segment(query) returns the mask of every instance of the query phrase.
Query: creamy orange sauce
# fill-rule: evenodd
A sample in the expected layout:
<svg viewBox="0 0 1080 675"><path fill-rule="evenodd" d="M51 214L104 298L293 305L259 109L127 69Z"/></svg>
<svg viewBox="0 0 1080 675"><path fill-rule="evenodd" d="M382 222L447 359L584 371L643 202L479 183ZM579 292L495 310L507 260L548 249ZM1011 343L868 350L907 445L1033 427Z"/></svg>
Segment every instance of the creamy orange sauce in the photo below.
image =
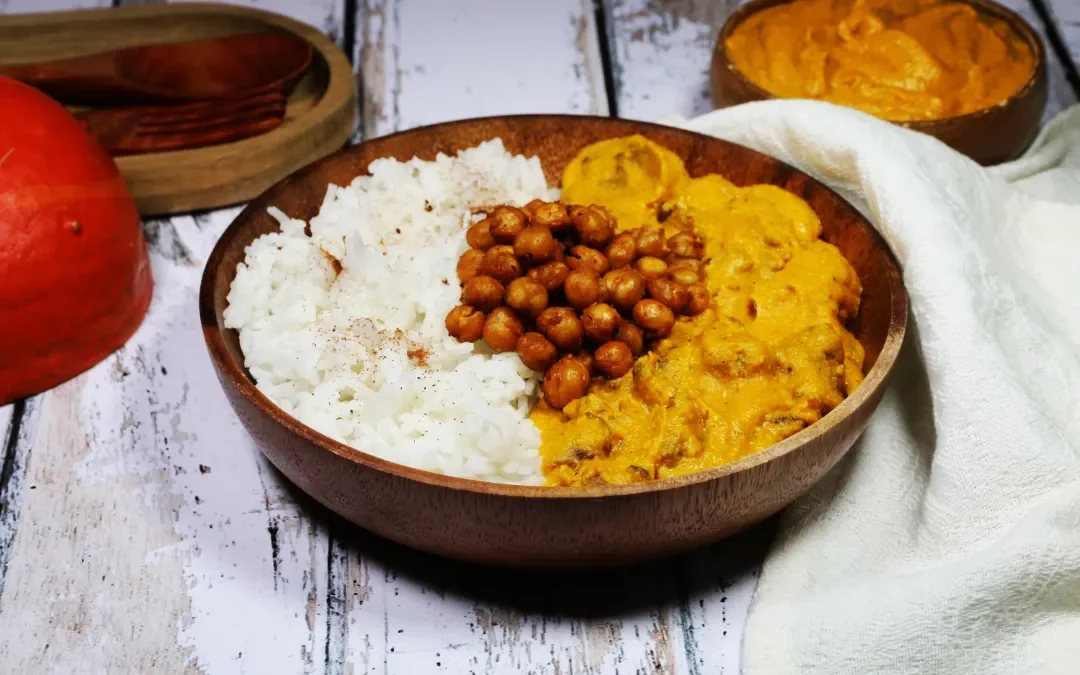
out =
<svg viewBox="0 0 1080 675"><path fill-rule="evenodd" d="M777 97L818 99L859 109L886 120L904 121L936 119L974 112L1000 103L1022 88L1033 73L1034 58L1030 45L1002 20L976 11L970 4L937 0L798 0L755 13L737 27L724 43L731 62L754 83Z"/></svg>
<svg viewBox="0 0 1080 675"><path fill-rule="evenodd" d="M541 432L544 472L550 485L621 484L685 474L727 463L780 441L817 420L841 402L862 380L863 348L843 323L858 310L861 287L857 274L838 249L820 240L821 224L813 210L800 197L769 184L738 188L718 174L691 179L679 157L641 136L604 141L585 148L564 171L562 199L569 203L605 205L617 217L619 231L659 222L668 235L692 228L706 241L706 285L712 296L711 308L693 319L679 319L671 336L637 359L631 372L615 381L594 382L587 395L558 411L539 404L531 415Z"/></svg>

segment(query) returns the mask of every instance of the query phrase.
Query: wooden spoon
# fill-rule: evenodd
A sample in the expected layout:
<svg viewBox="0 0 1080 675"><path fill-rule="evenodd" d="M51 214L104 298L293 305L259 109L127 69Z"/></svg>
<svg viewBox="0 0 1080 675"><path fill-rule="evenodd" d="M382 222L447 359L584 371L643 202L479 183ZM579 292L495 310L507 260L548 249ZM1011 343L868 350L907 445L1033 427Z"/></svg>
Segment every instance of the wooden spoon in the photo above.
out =
<svg viewBox="0 0 1080 675"><path fill-rule="evenodd" d="M280 82L286 92L290 91L313 61L313 49L307 41L289 33L256 33L209 40L134 47L92 55L43 63L0 68L0 73L32 85L64 103L88 105L111 105L141 103L176 103L236 96Z"/></svg>

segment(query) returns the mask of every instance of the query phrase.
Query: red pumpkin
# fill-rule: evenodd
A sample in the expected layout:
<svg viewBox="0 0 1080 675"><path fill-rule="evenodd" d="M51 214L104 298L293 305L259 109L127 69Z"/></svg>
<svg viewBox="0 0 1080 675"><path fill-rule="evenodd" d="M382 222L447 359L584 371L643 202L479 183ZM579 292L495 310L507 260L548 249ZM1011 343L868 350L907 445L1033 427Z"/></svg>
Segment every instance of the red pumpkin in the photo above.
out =
<svg viewBox="0 0 1080 675"><path fill-rule="evenodd" d="M152 294L150 264L136 206L115 163L74 117L55 101L28 86L0 76L0 405L43 391L88 369L120 346L135 332L147 310Z"/></svg>

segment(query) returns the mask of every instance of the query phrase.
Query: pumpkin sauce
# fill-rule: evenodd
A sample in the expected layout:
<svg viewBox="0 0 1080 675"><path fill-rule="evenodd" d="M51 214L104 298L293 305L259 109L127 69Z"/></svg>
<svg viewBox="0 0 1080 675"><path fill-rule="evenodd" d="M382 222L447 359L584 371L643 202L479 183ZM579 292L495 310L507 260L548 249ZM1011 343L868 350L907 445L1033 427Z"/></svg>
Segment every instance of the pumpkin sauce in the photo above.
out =
<svg viewBox="0 0 1080 675"><path fill-rule="evenodd" d="M777 97L817 99L852 107L889 121L929 120L967 114L999 104L1021 89L1029 80L1034 69L1034 55L1028 42L1004 21L980 12L967 3L938 0L798 0L756 12L738 26L724 43L730 61L754 83Z"/></svg>
<svg viewBox="0 0 1080 675"><path fill-rule="evenodd" d="M690 178L681 159L640 135L596 143L584 149L564 171L562 200L569 204L600 204L616 215L619 231L658 223L668 236L691 229L705 240L705 284L712 296L710 307L699 316L678 320L671 334L637 359L629 373L615 380L594 380L587 394L559 411L538 403L530 416L540 430L544 472L549 485L624 484L690 473L727 463L779 442L825 415L862 382L863 348L843 323L858 311L861 285L853 268L836 247L820 240L821 222L806 202L779 187L761 184L740 189L719 175Z"/></svg>

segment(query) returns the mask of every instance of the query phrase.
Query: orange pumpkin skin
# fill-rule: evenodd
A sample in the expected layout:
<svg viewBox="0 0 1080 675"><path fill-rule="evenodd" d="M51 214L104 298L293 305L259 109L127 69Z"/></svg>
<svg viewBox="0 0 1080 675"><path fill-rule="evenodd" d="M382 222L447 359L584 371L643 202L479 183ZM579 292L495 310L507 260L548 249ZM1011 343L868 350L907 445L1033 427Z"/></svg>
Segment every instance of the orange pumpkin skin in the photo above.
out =
<svg viewBox="0 0 1080 675"><path fill-rule="evenodd" d="M55 101L28 86L0 76L0 405L43 391L85 371L122 345L138 328L153 296L150 262L135 203L115 163L74 117Z"/></svg>

